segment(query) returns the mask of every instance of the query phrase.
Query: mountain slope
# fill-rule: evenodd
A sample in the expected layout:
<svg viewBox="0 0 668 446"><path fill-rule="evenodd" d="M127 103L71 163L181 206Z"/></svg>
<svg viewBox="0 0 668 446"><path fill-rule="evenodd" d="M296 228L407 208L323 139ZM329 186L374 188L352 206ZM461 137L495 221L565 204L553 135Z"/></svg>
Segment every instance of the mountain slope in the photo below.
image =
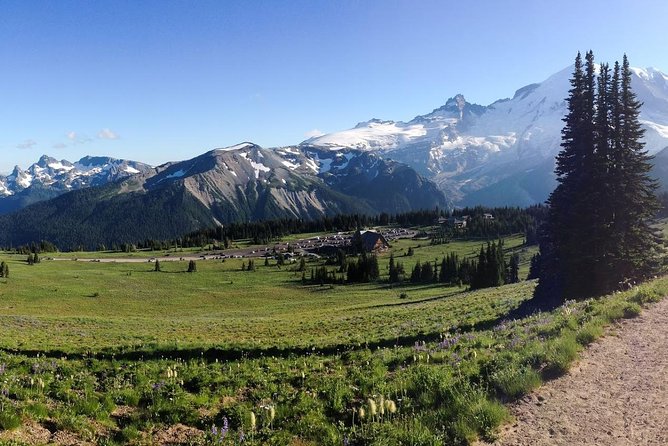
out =
<svg viewBox="0 0 668 446"><path fill-rule="evenodd" d="M486 106L467 103L462 95L457 95L447 101L445 105L428 114L419 116L408 122L383 121L375 119L359 124L352 129L305 140L301 145L333 151L349 148L378 152L407 164L434 181L458 204L530 204L543 201L555 185L553 173L545 168L558 152L560 141L572 66L557 73L541 83L528 85L518 90L512 98L500 100ZM641 121L646 131L645 137L646 147L652 155L668 147L668 76L652 68L645 69L633 68L632 86L643 104Z"/></svg>
<svg viewBox="0 0 668 446"><path fill-rule="evenodd" d="M416 209L448 206L445 197L432 182L425 180L412 169L395 161L385 160L374 154L352 150L332 152L314 148L288 147L268 150L247 142L230 148L213 150L190 160L164 165L103 186L77 190L47 201L34 204L12 214L0 216L0 245L18 245L37 240L48 240L64 248L83 246L87 248L148 239L170 239L200 228L228 222L292 217L309 219L341 213L395 213Z"/></svg>

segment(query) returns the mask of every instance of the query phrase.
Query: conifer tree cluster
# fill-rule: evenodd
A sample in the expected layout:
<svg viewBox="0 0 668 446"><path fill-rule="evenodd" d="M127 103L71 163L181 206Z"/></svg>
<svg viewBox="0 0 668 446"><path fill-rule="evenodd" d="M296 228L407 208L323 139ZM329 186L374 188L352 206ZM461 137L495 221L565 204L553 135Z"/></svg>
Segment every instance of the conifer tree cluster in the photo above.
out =
<svg viewBox="0 0 668 446"><path fill-rule="evenodd" d="M41 259L37 253L36 252L34 253L30 253L27 258L26 261L28 265L33 265L41 262Z"/></svg>
<svg viewBox="0 0 668 446"><path fill-rule="evenodd" d="M389 264L389 282L394 283L401 282L405 273L403 264L399 262L395 262L393 252L390 257Z"/></svg>
<svg viewBox="0 0 668 446"><path fill-rule="evenodd" d="M410 279L411 283L430 283L434 282L437 277L434 273L434 269L431 262L422 263L418 260L412 271Z"/></svg>
<svg viewBox="0 0 668 446"><path fill-rule="evenodd" d="M337 274L337 271L328 269L326 266L320 266L315 268L311 268L310 275L310 282L314 284L344 284L345 282L344 275L340 273ZM302 274L302 282L306 282L306 276L304 271Z"/></svg>
<svg viewBox="0 0 668 446"><path fill-rule="evenodd" d="M649 223L659 208L654 193L658 185L648 176L651 158L644 149L643 132L639 120L640 104L631 88L632 73L626 55L621 65L616 62L612 69L606 64L601 64L597 75L592 51L586 54L584 64L578 52L567 101L568 112L564 119L561 149L556 161L557 186L548 200L549 212L540 237L539 283L535 296L541 305L556 305L566 299L601 295L617 289L622 282L641 280L656 272L658 265L657 259L661 249L660 239Z"/></svg>
<svg viewBox="0 0 668 446"><path fill-rule="evenodd" d="M366 253L362 253L357 259L356 261L350 261L347 266L347 281L353 283L364 283L377 280L380 274L379 269L378 260L375 255L367 255Z"/></svg>
<svg viewBox="0 0 668 446"><path fill-rule="evenodd" d="M486 249L482 245L479 253L474 275L471 281L471 289L475 289L500 286L506 282L506 265L503 253L503 243L500 239L498 242L487 243Z"/></svg>
<svg viewBox="0 0 668 446"><path fill-rule="evenodd" d="M456 253L453 252L443 258L439 263L437 259L433 262L424 262L417 261L411 272L410 283L439 283L452 285L459 284L470 284L476 269L476 262L465 258L460 260Z"/></svg>

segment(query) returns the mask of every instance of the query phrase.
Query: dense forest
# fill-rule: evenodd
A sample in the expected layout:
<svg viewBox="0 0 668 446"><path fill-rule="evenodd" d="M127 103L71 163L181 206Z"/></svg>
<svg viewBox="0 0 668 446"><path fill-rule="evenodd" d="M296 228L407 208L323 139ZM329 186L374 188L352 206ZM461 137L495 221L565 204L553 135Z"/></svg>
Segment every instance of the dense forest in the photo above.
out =
<svg viewBox="0 0 668 446"><path fill-rule="evenodd" d="M67 244L60 246L35 234L35 241L26 245L17 246L5 246L6 249L28 252L82 250L102 250L129 251L137 249L150 249L157 250L208 246L213 245L217 248L226 248L232 240L249 240L255 244L267 244L287 235L317 232L346 232L368 227L392 225L412 227L417 226L434 228L432 234L435 238L442 237L449 239L475 238L483 240L494 240L510 234L525 234L528 244L536 243L537 228L546 215L546 207L538 205L524 209L514 207L492 208L479 207L458 209L452 212L438 208L394 214L383 213L376 215L353 214L329 216L314 220L288 218L252 222L240 222L210 227L189 232L180 237L174 238L137 240L132 238L132 234L114 234L114 242L108 244L109 236L99 237L99 241L93 245ZM452 217L461 218L466 216L468 222L467 229L456 230L442 220ZM485 213L495 217L490 220L484 218ZM66 223L61 231L66 232Z"/></svg>

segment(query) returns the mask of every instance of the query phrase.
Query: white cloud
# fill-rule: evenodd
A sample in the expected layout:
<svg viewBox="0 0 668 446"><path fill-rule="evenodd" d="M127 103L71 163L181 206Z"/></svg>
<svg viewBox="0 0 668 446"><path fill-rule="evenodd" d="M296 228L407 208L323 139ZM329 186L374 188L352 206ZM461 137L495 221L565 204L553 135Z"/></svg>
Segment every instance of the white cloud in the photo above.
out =
<svg viewBox="0 0 668 446"><path fill-rule="evenodd" d="M16 147L20 149L30 149L34 147L37 143L35 140L31 139L28 139L23 142L17 145Z"/></svg>
<svg viewBox="0 0 668 446"><path fill-rule="evenodd" d="M321 136L325 135L323 134L326 134L318 129L313 129L303 134L308 138L313 138Z"/></svg>
<svg viewBox="0 0 668 446"><path fill-rule="evenodd" d="M63 143L59 143L52 145L52 148L57 149L62 149L67 147L67 145Z"/></svg>
<svg viewBox="0 0 668 446"><path fill-rule="evenodd" d="M84 134L81 134L75 131L70 131L66 133L66 138L74 144L85 144L91 142L93 139L89 137Z"/></svg>
<svg viewBox="0 0 668 446"><path fill-rule="evenodd" d="M115 132L107 128L105 128L98 132L98 138L102 139L113 140L119 139L119 135Z"/></svg>

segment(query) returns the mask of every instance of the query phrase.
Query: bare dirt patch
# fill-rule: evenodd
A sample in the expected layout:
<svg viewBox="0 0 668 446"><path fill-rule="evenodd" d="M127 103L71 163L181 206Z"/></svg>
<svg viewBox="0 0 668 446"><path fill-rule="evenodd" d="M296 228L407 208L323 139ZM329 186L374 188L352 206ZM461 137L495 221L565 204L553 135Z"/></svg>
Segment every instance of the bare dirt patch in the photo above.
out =
<svg viewBox="0 0 668 446"><path fill-rule="evenodd" d="M204 434L201 430L181 424L178 424L154 431L152 435L152 441L157 445L174 445L185 444L199 440L201 440Z"/></svg>
<svg viewBox="0 0 668 446"><path fill-rule="evenodd" d="M668 445L668 298L644 311L638 318L626 320L612 328L608 335L591 345L567 375L550 382L512 406L512 412L517 422L504 428L496 445L612 445L617 446Z"/></svg>

